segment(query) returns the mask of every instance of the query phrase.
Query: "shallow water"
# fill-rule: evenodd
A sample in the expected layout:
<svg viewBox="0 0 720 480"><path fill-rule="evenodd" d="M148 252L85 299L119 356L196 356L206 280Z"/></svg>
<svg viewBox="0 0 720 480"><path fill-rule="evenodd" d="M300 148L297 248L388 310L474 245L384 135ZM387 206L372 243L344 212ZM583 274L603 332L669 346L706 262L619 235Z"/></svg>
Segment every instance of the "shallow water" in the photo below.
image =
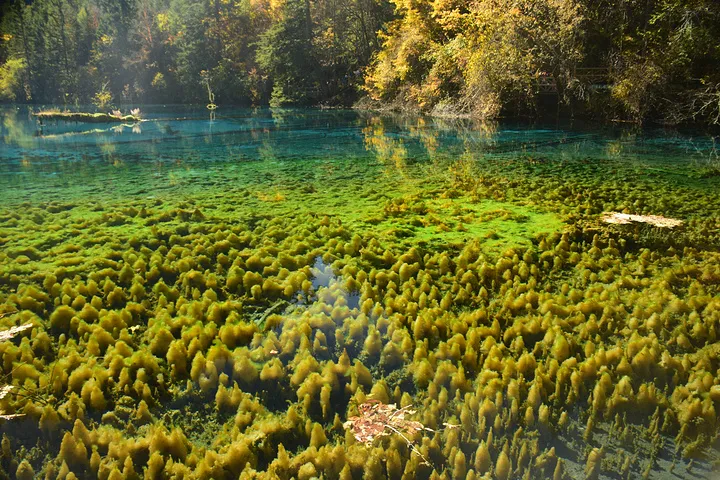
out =
<svg viewBox="0 0 720 480"><path fill-rule="evenodd" d="M165 474L233 479L256 471L271 477L429 477L434 472L456 478L489 472L497 478L672 477L714 477L720 379L716 331L719 327L720 164L712 138L665 132L494 124L320 110L220 110L213 121L202 108L145 107L143 122L133 125L36 124L25 107L2 109L0 161L0 296L3 327L32 322L33 330L0 345L6 382L15 386L14 394L0 400L0 411L26 414L0 426L10 442L0 464L11 475L32 471L53 477L69 470L81 478ZM367 397L414 407L416 420L432 430L413 435L414 452L397 433L363 446L343 426ZM604 210L683 219L684 226L668 231L645 225L611 226L599 221Z"/></svg>

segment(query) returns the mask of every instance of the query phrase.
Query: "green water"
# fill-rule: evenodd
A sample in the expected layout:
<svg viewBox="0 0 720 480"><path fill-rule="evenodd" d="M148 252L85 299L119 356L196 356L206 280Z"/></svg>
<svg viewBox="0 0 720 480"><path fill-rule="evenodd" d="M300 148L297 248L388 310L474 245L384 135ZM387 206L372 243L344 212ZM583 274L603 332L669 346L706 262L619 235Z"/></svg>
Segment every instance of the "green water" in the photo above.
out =
<svg viewBox="0 0 720 480"><path fill-rule="evenodd" d="M0 465L9 476L77 477L306 478L427 478L431 476L513 478L683 478L715 476L720 379L716 329L720 327L720 180L717 151L711 137L666 132L495 124L320 110L220 110L213 121L202 108L145 107L143 122L133 125L36 124L24 107L2 109L0 164L0 314L3 328L30 322L34 328L0 345L5 381L15 389L0 402L2 412L25 414L0 425L5 437ZM343 424L367 398L414 408L413 419L433 429L409 435L415 450L397 432L362 445ZM673 231L645 225L609 226L599 219L607 211L671 217L685 222Z"/></svg>

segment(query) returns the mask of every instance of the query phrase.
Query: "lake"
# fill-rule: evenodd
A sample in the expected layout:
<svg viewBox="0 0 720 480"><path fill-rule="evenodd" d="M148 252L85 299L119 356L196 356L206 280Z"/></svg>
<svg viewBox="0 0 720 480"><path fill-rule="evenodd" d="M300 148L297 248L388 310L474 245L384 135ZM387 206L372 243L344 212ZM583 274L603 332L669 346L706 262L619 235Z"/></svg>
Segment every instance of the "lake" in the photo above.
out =
<svg viewBox="0 0 720 480"><path fill-rule="evenodd" d="M3 439L0 466L10 477L115 478L481 478L714 478L719 475L717 411L720 406L720 159L713 138L700 134L610 126L546 125L382 115L344 110L219 109L212 120L205 108L147 106L138 124L38 124L25 106L0 109L0 329L32 325L1 345L4 384L14 387L0 398L0 414L22 414L0 424ZM608 223L612 213L640 216L626 223ZM677 226L656 225L668 219L679 221Z"/></svg>

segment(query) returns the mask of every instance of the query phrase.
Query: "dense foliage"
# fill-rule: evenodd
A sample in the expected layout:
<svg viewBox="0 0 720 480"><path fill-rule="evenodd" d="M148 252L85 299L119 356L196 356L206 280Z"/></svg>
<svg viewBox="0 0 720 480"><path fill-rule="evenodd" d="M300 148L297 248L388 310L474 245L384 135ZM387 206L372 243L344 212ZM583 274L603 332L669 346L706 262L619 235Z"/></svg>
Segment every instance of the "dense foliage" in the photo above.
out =
<svg viewBox="0 0 720 480"><path fill-rule="evenodd" d="M720 3L715 0L626 0L621 2L578 0L292 0L15 0L3 10L0 41L0 100L69 104L92 101L97 105L157 102L203 102L209 97L204 80L208 80L221 104L348 104L364 92L379 105L439 113L492 117L502 114L534 114L547 109L545 98L572 113L590 113L606 118L641 121L720 123Z"/></svg>
<svg viewBox="0 0 720 480"><path fill-rule="evenodd" d="M399 14L383 37L383 47L367 76L367 87L374 99L423 110L473 113L482 116L494 116L505 110L532 112L537 109L539 95L545 92L556 95L561 104L577 109L581 108L607 117L641 121L647 119L676 123L690 120L720 123L720 3L713 0L628 0L620 2L580 0L394 0Z"/></svg>
<svg viewBox="0 0 720 480"><path fill-rule="evenodd" d="M337 103L351 101L362 82L362 70L379 44L376 34L392 13L391 5L382 0L75 0L17 0L3 10L0 41L0 101L71 104L92 102L100 106L155 102L189 103L206 101L208 97L205 79L209 81L218 103L229 104Z"/></svg>

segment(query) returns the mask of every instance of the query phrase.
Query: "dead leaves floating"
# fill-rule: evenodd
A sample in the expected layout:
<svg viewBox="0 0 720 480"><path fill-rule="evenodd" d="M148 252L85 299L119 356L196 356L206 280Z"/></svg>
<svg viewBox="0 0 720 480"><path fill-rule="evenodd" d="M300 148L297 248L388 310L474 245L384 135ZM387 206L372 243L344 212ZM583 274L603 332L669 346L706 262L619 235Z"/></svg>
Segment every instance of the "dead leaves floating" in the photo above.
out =
<svg viewBox="0 0 720 480"><path fill-rule="evenodd" d="M357 441L370 445L376 438L394 433L402 437L411 449L421 457L425 463L429 464L427 460L413 444L410 439L418 432L424 431L435 432L431 429L426 427L422 423L408 419L407 416L417 413L408 407L397 409L396 404L384 404L376 400L369 400L358 407L359 416L350 417L343 425L346 429L352 431ZM454 428L458 425L444 424L448 428Z"/></svg>
<svg viewBox="0 0 720 480"><path fill-rule="evenodd" d="M372 443L377 437L387 435L394 432L411 437L417 432L426 429L420 422L409 420L405 416L416 413L408 407L397 409L395 404L384 404L374 399L360 405L358 409L360 416L351 417L344 423L344 427L352 431L356 439L360 442L368 444Z"/></svg>

